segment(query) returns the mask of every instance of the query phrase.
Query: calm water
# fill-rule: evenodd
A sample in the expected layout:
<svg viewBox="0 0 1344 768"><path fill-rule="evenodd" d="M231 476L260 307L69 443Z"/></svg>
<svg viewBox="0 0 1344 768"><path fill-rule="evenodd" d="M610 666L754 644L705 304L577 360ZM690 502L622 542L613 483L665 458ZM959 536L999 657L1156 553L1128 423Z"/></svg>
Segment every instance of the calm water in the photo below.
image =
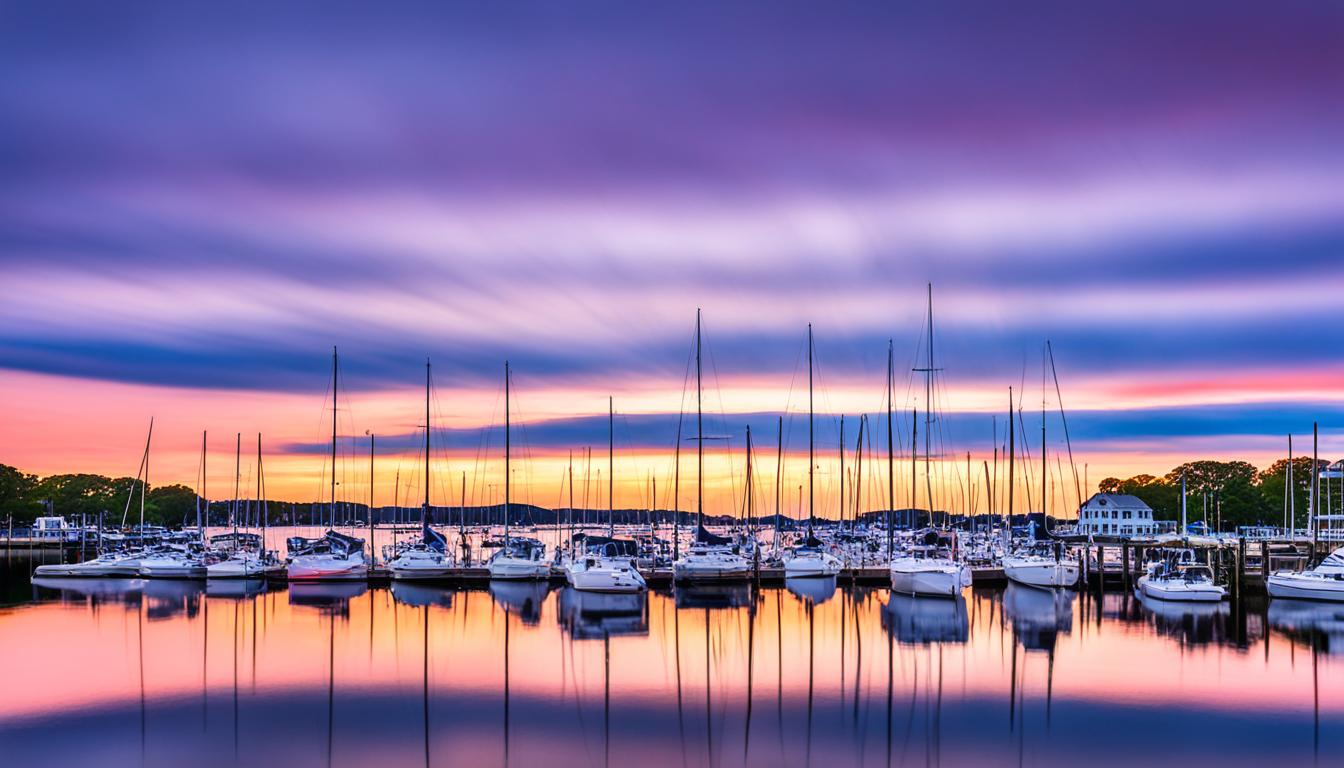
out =
<svg viewBox="0 0 1344 768"><path fill-rule="evenodd" d="M495 585L488 590L452 591L428 587L296 586L95 580L29 585L29 560L4 560L0 639L5 684L0 699L0 754L9 765L208 766L254 763L289 766L472 765L556 766L935 765L1131 766L1156 762L1196 766L1341 765L1344 761L1344 657L1344 609L1255 603L1239 614L1225 606L1188 613L1110 594L1103 599L1017 589L977 591L961 602L892 598L882 589L839 589L827 582L789 589L739 589L607 598L530 585Z"/></svg>

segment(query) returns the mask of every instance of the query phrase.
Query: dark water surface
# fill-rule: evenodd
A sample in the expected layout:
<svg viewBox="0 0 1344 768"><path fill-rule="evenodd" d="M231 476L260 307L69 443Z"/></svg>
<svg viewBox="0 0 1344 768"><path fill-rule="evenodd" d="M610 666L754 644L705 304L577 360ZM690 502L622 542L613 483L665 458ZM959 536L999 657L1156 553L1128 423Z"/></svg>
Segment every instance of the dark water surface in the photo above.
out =
<svg viewBox="0 0 1344 768"><path fill-rule="evenodd" d="M30 585L28 560L7 559L1 572L0 651L5 671L0 706L0 764L30 766L384 766L388 765L639 766L1133 765L1239 766L1344 764L1344 657L1344 608L1292 603L1186 608L1146 604L1119 594L1082 596L1021 589L978 590L959 601L893 598L884 590L812 582L785 588L700 590L631 597L586 595L537 585L497 583L488 590L458 591L400 584L270 587L260 583L205 583L127 580L69 580Z"/></svg>

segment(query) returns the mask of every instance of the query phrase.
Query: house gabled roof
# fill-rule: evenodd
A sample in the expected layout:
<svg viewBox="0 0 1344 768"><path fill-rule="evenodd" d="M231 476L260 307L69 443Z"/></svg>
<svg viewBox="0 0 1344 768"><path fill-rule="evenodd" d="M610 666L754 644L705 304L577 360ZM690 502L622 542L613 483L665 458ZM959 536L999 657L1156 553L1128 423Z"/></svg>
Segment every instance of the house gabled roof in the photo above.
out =
<svg viewBox="0 0 1344 768"><path fill-rule="evenodd" d="M1148 505L1136 496L1129 494L1096 493L1086 501L1084 506L1096 508L1139 509L1151 509Z"/></svg>

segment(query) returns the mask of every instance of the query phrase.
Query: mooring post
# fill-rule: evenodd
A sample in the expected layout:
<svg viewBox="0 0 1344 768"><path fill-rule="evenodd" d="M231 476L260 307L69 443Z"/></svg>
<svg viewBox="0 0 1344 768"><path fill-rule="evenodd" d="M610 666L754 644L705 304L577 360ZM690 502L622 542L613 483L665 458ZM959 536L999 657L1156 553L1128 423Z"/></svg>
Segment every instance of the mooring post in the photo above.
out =
<svg viewBox="0 0 1344 768"><path fill-rule="evenodd" d="M1131 564L1131 548L1129 540L1122 541L1122 588L1127 591L1129 586L1131 574L1130 570Z"/></svg>
<svg viewBox="0 0 1344 768"><path fill-rule="evenodd" d="M1097 546L1097 594L1102 594L1106 592L1106 545L1100 542Z"/></svg>
<svg viewBox="0 0 1344 768"><path fill-rule="evenodd" d="M1261 541L1261 555L1262 559L1261 566L1263 584L1267 586L1267 580L1270 573L1270 556L1269 541L1266 539Z"/></svg>
<svg viewBox="0 0 1344 768"><path fill-rule="evenodd" d="M1079 591L1085 591L1089 583L1090 573L1090 568L1088 547L1085 544L1080 551L1080 560L1081 576L1078 586Z"/></svg>

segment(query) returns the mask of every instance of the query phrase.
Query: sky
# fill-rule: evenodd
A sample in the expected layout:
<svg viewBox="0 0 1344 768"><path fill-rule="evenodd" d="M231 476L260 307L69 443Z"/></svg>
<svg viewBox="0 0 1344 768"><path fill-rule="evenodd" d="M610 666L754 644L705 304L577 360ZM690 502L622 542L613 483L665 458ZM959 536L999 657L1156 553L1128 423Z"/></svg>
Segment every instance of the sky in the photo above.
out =
<svg viewBox="0 0 1344 768"><path fill-rule="evenodd" d="M807 326L815 330L816 511L839 515L838 420L845 413L850 469L859 414L870 414L860 507L885 507L886 367L892 345L895 461L910 465L911 409L930 442L937 507L1001 498L1009 386L1021 410L1018 434L1039 462L1043 400L1054 505L1068 506L1106 475L1161 474L1186 458L1244 459L1265 467L1288 450L1309 451L1312 421L1320 422L1323 455L1344 455L1344 184L1344 10L1336 3L1129 3L1113 8L954 2L920 7L859 3L551 4L140 3L12 2L0 16L0 461L39 474L80 471L135 475L150 419L155 419L150 483L196 483L202 431L209 430L208 495L232 494L235 443L245 484L261 432L270 497L328 499L331 349L340 348L339 498L368 499L366 431L377 435L374 501L417 504L425 360L433 361L434 503L456 503L464 472L470 504L502 498L503 362L513 366L514 500L559 504L571 449L593 504L605 499L608 397L614 398L617 505L666 504L676 478L681 508L695 506L693 349L697 308L703 311L706 506L727 512L743 500L745 428L754 430L758 504L774 505L779 415L786 415L782 505L796 508L807 467ZM935 397L924 396L930 285L934 315ZM1059 381L1041 378L1047 339ZM909 496L908 469L899 469L898 498ZM681 422L682 473L674 471Z"/></svg>

